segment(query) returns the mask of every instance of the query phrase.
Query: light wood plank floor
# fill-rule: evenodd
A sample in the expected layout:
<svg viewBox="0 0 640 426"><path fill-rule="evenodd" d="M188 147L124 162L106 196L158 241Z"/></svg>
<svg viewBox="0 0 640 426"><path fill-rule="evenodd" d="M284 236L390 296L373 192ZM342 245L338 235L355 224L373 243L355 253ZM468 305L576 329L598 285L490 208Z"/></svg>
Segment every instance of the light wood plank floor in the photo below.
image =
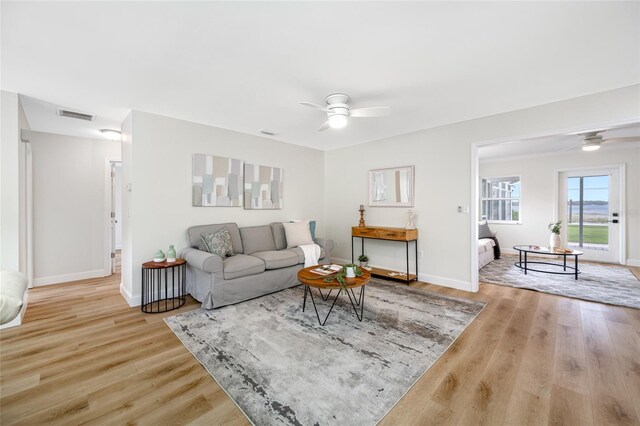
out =
<svg viewBox="0 0 640 426"><path fill-rule="evenodd" d="M450 348L382 421L383 425L421 424L456 425L486 424L491 425L557 424L564 425L640 424L640 311L565 298L541 293L487 284L482 285L479 293L473 294L417 282L414 286L441 293L485 301L488 306ZM161 315L148 315L128 306L118 292L119 276L30 289L30 302L22 327L0 331L0 424L210 424L249 424L240 411L165 325ZM180 311L197 308L198 304L191 299Z"/></svg>

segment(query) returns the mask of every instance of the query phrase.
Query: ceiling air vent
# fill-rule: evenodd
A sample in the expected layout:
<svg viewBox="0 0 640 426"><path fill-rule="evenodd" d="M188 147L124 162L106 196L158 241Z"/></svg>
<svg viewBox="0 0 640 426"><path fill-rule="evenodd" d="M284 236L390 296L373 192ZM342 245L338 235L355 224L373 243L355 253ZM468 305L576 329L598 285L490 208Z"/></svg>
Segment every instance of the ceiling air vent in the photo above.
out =
<svg viewBox="0 0 640 426"><path fill-rule="evenodd" d="M65 117L83 120L88 121L92 121L94 120L94 116L89 114L68 110L62 109L58 109L58 115Z"/></svg>

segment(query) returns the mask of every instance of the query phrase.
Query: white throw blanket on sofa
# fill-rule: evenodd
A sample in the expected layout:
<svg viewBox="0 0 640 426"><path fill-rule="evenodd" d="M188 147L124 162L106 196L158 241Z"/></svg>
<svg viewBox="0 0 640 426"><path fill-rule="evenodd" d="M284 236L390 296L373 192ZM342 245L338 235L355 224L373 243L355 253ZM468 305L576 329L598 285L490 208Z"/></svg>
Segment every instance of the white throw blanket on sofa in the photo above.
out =
<svg viewBox="0 0 640 426"><path fill-rule="evenodd" d="M299 248L303 251L305 256L305 260L304 267L307 267L317 265L321 254L321 249L319 245L315 244L308 244L306 245L300 245Z"/></svg>

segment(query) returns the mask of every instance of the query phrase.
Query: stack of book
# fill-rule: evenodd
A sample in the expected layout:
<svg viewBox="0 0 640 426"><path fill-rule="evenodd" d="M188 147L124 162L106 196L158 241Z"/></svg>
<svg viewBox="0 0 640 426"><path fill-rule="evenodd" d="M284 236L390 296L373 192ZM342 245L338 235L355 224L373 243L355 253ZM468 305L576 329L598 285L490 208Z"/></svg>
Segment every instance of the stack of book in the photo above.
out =
<svg viewBox="0 0 640 426"><path fill-rule="evenodd" d="M330 264L332 265L324 265L320 266L317 268L310 270L310 272L321 275L325 276L333 274L341 270L342 266L334 264Z"/></svg>

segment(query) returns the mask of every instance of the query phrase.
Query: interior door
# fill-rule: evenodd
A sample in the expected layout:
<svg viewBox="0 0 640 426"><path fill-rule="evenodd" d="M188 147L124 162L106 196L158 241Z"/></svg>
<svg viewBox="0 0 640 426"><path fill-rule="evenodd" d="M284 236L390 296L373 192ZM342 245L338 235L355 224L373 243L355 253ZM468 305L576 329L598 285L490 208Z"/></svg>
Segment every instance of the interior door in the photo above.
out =
<svg viewBox="0 0 640 426"><path fill-rule="evenodd" d="M115 163L114 197L115 226L114 245L115 250L121 250L122 246L122 207L121 209L122 199L121 183L122 181L122 169L120 161Z"/></svg>
<svg viewBox="0 0 640 426"><path fill-rule="evenodd" d="M622 263L621 254L621 225L620 172L616 167L612 169L598 169L563 172L559 174L559 204L558 216L562 221L562 241L567 247L584 251L583 259L588 260L617 263Z"/></svg>
<svg viewBox="0 0 640 426"><path fill-rule="evenodd" d="M111 201L110 224L110 242L111 252L110 256L111 260L111 274L116 273L115 245L116 239L116 224L115 205L116 179L116 166L115 162L111 162Z"/></svg>

